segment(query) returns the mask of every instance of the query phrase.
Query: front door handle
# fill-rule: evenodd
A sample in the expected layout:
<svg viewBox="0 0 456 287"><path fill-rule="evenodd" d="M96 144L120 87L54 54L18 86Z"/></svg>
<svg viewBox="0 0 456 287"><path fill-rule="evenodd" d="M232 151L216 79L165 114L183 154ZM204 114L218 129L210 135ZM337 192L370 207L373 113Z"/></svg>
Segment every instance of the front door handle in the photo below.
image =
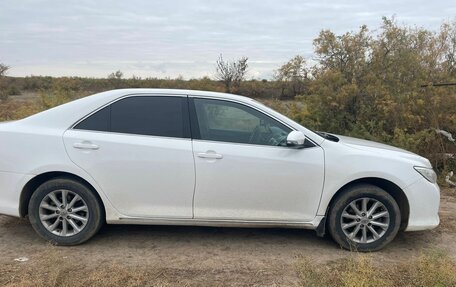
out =
<svg viewBox="0 0 456 287"><path fill-rule="evenodd" d="M218 154L214 152L209 152L209 151L205 153L197 153L197 156L201 158L214 159L221 159L224 157L220 154Z"/></svg>
<svg viewBox="0 0 456 287"><path fill-rule="evenodd" d="M99 148L99 146L90 142L83 141L85 142L78 142L73 144L73 147L77 149L88 150L98 150Z"/></svg>

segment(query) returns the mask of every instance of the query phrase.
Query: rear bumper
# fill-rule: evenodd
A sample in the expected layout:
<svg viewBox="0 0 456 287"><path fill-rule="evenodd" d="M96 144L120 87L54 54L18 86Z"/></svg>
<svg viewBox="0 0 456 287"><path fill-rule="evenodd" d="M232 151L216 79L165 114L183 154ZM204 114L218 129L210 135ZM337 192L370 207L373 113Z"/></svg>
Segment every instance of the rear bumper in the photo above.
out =
<svg viewBox="0 0 456 287"><path fill-rule="evenodd" d="M433 184L422 178L405 189L404 191L407 196L409 203L410 211L408 224L405 231L415 231L433 229L439 225L439 216L438 214L440 202L440 190L437 184Z"/></svg>
<svg viewBox="0 0 456 287"><path fill-rule="evenodd" d="M19 209L21 190L29 180L33 178L33 175L19 174L20 173L0 172L0 214L8 215L18 217L20 216Z"/></svg>

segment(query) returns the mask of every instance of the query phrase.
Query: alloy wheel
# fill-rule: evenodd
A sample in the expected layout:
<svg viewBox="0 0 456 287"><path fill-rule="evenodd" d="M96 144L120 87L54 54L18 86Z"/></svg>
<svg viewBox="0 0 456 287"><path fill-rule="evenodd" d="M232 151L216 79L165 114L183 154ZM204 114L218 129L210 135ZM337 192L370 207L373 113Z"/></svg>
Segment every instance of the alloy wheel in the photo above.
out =
<svg viewBox="0 0 456 287"><path fill-rule="evenodd" d="M353 200L345 207L342 213L340 222L342 230L349 240L358 243L371 243L376 241L384 235L390 226L390 214L384 204L373 198L364 197Z"/></svg>
<svg viewBox="0 0 456 287"><path fill-rule="evenodd" d="M66 237L75 235L82 231L87 225L89 217L89 210L85 201L77 194L69 190L63 190L56 190L49 193L43 198L39 206L39 218L44 227L55 235Z"/></svg>

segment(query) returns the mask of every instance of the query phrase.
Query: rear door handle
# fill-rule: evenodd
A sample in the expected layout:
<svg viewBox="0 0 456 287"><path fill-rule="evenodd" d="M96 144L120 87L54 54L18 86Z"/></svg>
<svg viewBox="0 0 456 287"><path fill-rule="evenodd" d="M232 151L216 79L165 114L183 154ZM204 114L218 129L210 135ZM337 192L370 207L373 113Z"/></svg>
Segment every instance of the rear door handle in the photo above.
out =
<svg viewBox="0 0 456 287"><path fill-rule="evenodd" d="M214 152L208 152L204 153L197 153L197 156L201 158L214 159L221 159L224 157L220 154L218 154Z"/></svg>
<svg viewBox="0 0 456 287"><path fill-rule="evenodd" d="M77 149L88 150L98 150L99 148L99 146L90 142L78 142L73 144L73 147Z"/></svg>

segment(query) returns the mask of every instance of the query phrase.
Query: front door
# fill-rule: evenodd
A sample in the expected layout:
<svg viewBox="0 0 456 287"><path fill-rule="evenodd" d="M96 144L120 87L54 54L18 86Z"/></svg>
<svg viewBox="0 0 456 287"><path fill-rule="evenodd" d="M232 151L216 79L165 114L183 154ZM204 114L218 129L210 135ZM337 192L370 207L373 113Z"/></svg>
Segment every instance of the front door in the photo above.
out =
<svg viewBox="0 0 456 287"><path fill-rule="evenodd" d="M194 204L194 219L224 220L273 221L291 221L302 222L311 221L316 215L323 187L324 169L323 149L316 145L307 148L295 149L286 146L286 138L291 128L258 110L244 104L230 101L199 98L191 98L190 105L191 109L193 145L196 170L196 184Z"/></svg>

